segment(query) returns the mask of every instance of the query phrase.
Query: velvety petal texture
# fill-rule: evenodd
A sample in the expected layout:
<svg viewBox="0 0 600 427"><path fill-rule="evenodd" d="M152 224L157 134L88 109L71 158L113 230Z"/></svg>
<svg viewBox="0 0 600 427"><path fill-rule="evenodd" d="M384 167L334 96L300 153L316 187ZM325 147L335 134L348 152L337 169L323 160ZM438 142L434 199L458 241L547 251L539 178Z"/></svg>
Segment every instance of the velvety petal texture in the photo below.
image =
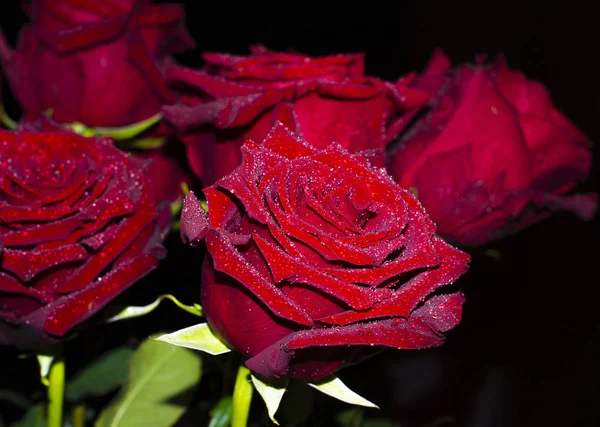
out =
<svg viewBox="0 0 600 427"><path fill-rule="evenodd" d="M167 72L168 82L188 94L179 103L164 107L165 118L176 126L183 134L183 140L187 147L189 160L194 171L202 180L204 185L210 185L234 170L241 162L241 145L247 139L261 141L278 120L319 148L324 148L334 141L352 152L370 149L381 149L399 133L406 124L407 113L412 112L427 101L428 96L426 92L408 88L407 80L400 80L396 85L364 75L364 59L362 54L355 54L313 57L295 53L284 53L271 51L262 46L251 46L249 56L209 53L204 54L206 65L201 71L180 67L171 67Z"/></svg>
<svg viewBox="0 0 600 427"><path fill-rule="evenodd" d="M174 102L175 96L165 83L164 71L174 62L170 54L192 47L193 42L183 27L183 11L180 5L164 4L153 4L148 0L33 0L23 4L32 22L21 31L17 49L12 51L0 33L0 58L11 87L24 110L31 117L36 118L41 112L52 110L54 119L60 122L78 121L90 126L122 126L141 121L159 112L163 103Z"/></svg>
<svg viewBox="0 0 600 427"><path fill-rule="evenodd" d="M204 190L208 206L208 215L192 192L186 197L181 218L181 231L184 242L194 244L204 241L208 250L202 272L201 302L210 327L227 344L249 358L246 365L255 372L268 378L289 377L316 380L385 348L414 349L441 345L445 339L442 334L460 323L463 295L458 293L431 294L452 283L466 270L469 256L436 237L434 224L412 194L396 185L383 169L371 165L369 155L362 152L352 154L338 142L321 149L310 145L279 122L261 143L246 141L242 148L242 164L230 174Z"/></svg>
<svg viewBox="0 0 600 427"><path fill-rule="evenodd" d="M580 130L555 108L546 88L536 81L528 80L522 73L510 70L501 56L493 64L468 64L453 68L443 51L436 51L424 73L412 81L409 87L431 93L429 109L391 150L387 166L391 174L402 187L415 189L419 198L437 225L439 233L449 240L461 245L478 245L514 232L549 215L552 210L567 209L588 220L594 215L597 204L596 195L563 196L577 184L585 180L591 165L590 143Z"/></svg>
<svg viewBox="0 0 600 427"><path fill-rule="evenodd" d="M17 132L0 131L0 344L31 348L68 337L75 327L91 317L120 293L154 268L165 254L157 224L157 213L147 170L148 165L115 148L111 140L85 138L70 132L55 130L34 132L24 130Z"/></svg>

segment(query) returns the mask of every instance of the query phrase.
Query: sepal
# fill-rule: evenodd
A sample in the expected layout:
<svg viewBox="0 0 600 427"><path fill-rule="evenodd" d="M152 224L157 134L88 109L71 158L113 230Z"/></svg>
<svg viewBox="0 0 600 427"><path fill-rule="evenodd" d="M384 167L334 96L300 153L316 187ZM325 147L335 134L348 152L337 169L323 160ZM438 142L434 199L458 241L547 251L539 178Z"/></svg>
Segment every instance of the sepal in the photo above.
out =
<svg viewBox="0 0 600 427"><path fill-rule="evenodd" d="M251 373L251 379L255 388L263 399L266 405L269 417L274 424L279 425L279 424L274 417L280 404L288 384L288 379L262 379Z"/></svg>
<svg viewBox="0 0 600 427"><path fill-rule="evenodd" d="M169 343L173 345L201 351L214 355L220 355L232 350L216 336L213 333L207 323L202 323L154 338L157 341Z"/></svg>
<svg viewBox="0 0 600 427"><path fill-rule="evenodd" d="M308 383L308 385L326 394L339 400L350 404L367 407L378 408L378 406L357 394L347 387L340 379L333 375L331 375L319 381Z"/></svg>

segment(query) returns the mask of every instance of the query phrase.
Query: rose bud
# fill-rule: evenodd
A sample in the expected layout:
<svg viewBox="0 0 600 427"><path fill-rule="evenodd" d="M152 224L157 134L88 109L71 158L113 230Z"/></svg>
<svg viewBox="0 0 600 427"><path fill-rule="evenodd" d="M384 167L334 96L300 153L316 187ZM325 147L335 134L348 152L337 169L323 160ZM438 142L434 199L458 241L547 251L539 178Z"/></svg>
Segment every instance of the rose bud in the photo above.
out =
<svg viewBox="0 0 600 427"><path fill-rule="evenodd" d="M180 5L153 5L147 0L87 0L74 2L69 0L33 0L24 4L32 23L22 29L17 49L12 52L0 34L0 55L6 75L15 94L23 109L35 119L41 113L51 109L53 119L59 122L81 122L89 126L122 126L141 121L158 113L163 103L174 102L176 96L166 87L163 71L174 62L171 54L194 46L183 26L183 11Z"/></svg>
<svg viewBox="0 0 600 427"><path fill-rule="evenodd" d="M278 120L304 137L317 147L323 148L335 140L351 152L382 148L395 137L405 124L405 112L425 104L427 94L407 87L400 82L395 85L364 75L363 54L338 55L322 57L310 57L302 54L273 52L261 46L252 46L250 57L215 53L204 53L206 65L202 71L173 66L167 72L168 81L189 95L178 104L163 107L165 118L184 133L183 140L187 147L189 163L204 185L210 185L236 168L241 162L240 148L245 139L262 140Z"/></svg>
<svg viewBox="0 0 600 427"><path fill-rule="evenodd" d="M414 188L420 200L437 225L439 233L450 241L463 245L477 245L515 232L549 215L553 210L570 210L586 220L593 217L596 207L596 195L562 196L588 176L591 162L590 143L583 133L553 105L547 89L538 82L527 79L522 73L510 70L501 56L492 64L462 65L451 70L449 59L440 51L436 51L423 75L413 82L414 88L431 92L430 109L402 138L388 159L388 169L401 187Z"/></svg>
<svg viewBox="0 0 600 427"><path fill-rule="evenodd" d="M267 378L292 377L313 381L389 347L401 349L416 349L441 345L445 339L441 333L453 328L460 322L463 297L461 293L430 295L441 287L452 283L467 269L468 255L454 248L435 235L435 226L410 192L397 186L382 168L373 168L364 152L352 154L336 142L321 150L294 136L279 123L260 145L248 140L242 147L242 163L236 170L204 191L208 205L208 215L191 192L185 200L180 222L183 241L194 245L204 239L207 249L202 272L201 301L209 326L224 343L249 358L246 364L253 371Z"/></svg>
<svg viewBox="0 0 600 427"><path fill-rule="evenodd" d="M0 131L0 343L28 349L70 337L83 323L136 281L151 271L165 254L157 225L157 214L147 171L147 164L115 148L109 139L89 139L67 131L37 132L23 131L18 133Z"/></svg>

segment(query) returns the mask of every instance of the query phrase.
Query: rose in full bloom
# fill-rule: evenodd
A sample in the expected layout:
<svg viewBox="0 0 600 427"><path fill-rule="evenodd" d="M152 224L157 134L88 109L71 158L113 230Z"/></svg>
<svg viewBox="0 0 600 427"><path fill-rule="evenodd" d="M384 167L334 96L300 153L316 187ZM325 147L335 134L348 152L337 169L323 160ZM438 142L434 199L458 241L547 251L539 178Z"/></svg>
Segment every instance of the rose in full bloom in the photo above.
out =
<svg viewBox="0 0 600 427"><path fill-rule="evenodd" d="M0 344L15 345L22 348L31 348L69 337L83 323L123 291L154 268L164 255L157 223L157 214L147 171L147 164L115 148L109 139L89 139L67 131L37 132L22 131L17 133L0 130Z"/></svg>
<svg viewBox="0 0 600 427"><path fill-rule="evenodd" d="M501 56L492 64L462 65L452 70L449 60L441 51L436 51L423 75L412 83L414 88L431 92L430 110L406 133L388 159L388 169L400 186L415 189L421 202L436 223L440 234L455 243L466 245L477 245L516 231L547 216L555 209L572 210L585 219L592 218L596 208L596 195L563 196L586 177L591 165L590 145L585 135L554 106L547 89L538 82L528 79L520 72L510 70Z"/></svg>
<svg viewBox="0 0 600 427"><path fill-rule="evenodd" d="M289 377L317 380L347 365L374 354L383 348L414 349L441 345L444 340L442 333L455 327L460 322L463 296L460 292L430 296L441 287L452 283L467 269L468 255L454 248L435 235L435 226L419 203L410 192L397 186L382 168L373 167L364 153L351 154L337 142L321 150L299 139L279 123L261 144L248 141L242 146L243 162L235 171L204 191L208 205L208 216L192 193L185 199L181 220L183 242L195 244L204 239L207 250L202 272L201 301L208 323L215 334L231 347L250 359L245 363L252 371L268 378Z"/></svg>
<svg viewBox="0 0 600 427"><path fill-rule="evenodd" d="M17 50L12 51L0 33L0 57L6 76L15 95L26 113L36 119L41 112L52 110L52 118L60 122L81 122L89 126L123 126L141 121L158 113L162 104L174 102L175 96L165 83L164 70L173 64L172 53L192 47L193 43L183 27L183 11L180 5L151 4L149 0L32 0L23 4L31 19L31 24L22 29Z"/></svg>
<svg viewBox="0 0 600 427"><path fill-rule="evenodd" d="M406 123L407 114L427 101L427 93L408 88L407 79L402 79L395 85L365 75L363 54L336 55L323 57L310 57L302 54L273 52L261 46L252 46L250 56L209 53L204 54L206 65L202 71L178 67L170 68L167 73L168 81L188 94L179 104L164 107L165 118L185 133L183 139L188 151L188 158L193 170L207 186L234 170L241 162L240 148L245 139L262 140L273 126L276 121L280 121L319 148L323 148L334 140L352 152L368 149L380 149L395 137Z"/></svg>

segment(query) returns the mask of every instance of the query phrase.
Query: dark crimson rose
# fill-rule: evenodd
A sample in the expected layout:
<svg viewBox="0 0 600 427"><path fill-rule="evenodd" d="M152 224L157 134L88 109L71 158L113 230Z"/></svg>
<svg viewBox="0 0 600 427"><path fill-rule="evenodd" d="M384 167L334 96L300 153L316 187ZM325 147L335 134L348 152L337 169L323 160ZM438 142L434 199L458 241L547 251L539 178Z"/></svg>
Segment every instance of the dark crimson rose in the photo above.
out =
<svg viewBox="0 0 600 427"><path fill-rule="evenodd" d="M30 348L67 337L76 327L96 313L120 293L154 268L164 255L157 223L157 214L147 171L147 162L142 162L115 148L109 139L90 139L65 131L15 133L0 130L0 344L11 344L23 348Z"/></svg>
<svg viewBox="0 0 600 427"><path fill-rule="evenodd" d="M435 226L411 193L398 187L382 169L372 167L365 153L351 154L337 142L320 150L295 137L279 123L261 145L248 140L242 147L242 164L232 173L204 191L208 205L208 217L192 193L185 199L181 222L182 240L195 244L204 238L208 251L203 265L201 303L212 331L231 347L249 358L247 365L251 370L266 377L292 377L315 380L388 347L414 349L441 345L444 339L441 333L452 329L460 322L463 299L461 292L430 297L432 292L455 281L467 268L468 256L435 236Z"/></svg>
<svg viewBox="0 0 600 427"><path fill-rule="evenodd" d="M428 94L407 87L402 79L395 85L364 75L363 54L339 55L313 58L302 54L273 52L261 46L252 46L250 56L209 53L203 54L207 65L201 71L178 67L170 68L167 73L169 82L184 89L189 96L179 104L164 107L165 118L187 134L182 138L188 149L188 158L193 170L202 180L204 185L210 185L236 168L241 162L240 148L245 139L263 140L276 121L280 121L319 148L323 148L334 140L351 152L382 148L395 137L406 123L406 112L425 103Z"/></svg>
<svg viewBox="0 0 600 427"><path fill-rule="evenodd" d="M430 109L401 140L388 159L388 169L401 187L416 189L418 197L436 223L440 234L455 243L466 245L480 244L516 231L547 216L555 209L571 209L585 219L591 218L596 208L596 195L562 196L587 177L591 161L588 138L553 105L546 88L536 81L528 80L522 73L510 70L501 56L492 64L462 65L451 70L449 59L440 51L436 51L423 75L412 82L414 88L431 92Z"/></svg>
<svg viewBox="0 0 600 427"><path fill-rule="evenodd" d="M6 75L15 94L25 112L35 119L41 112L51 109L55 120L62 122L78 121L90 126L122 126L141 121L160 112L161 104L175 102L174 94L167 88L163 74L165 69L174 63L171 54L194 45L184 29L182 6L166 4L153 5L147 0L35 0L24 3L32 22L22 30L17 50L12 51L0 34L0 55Z"/></svg>

